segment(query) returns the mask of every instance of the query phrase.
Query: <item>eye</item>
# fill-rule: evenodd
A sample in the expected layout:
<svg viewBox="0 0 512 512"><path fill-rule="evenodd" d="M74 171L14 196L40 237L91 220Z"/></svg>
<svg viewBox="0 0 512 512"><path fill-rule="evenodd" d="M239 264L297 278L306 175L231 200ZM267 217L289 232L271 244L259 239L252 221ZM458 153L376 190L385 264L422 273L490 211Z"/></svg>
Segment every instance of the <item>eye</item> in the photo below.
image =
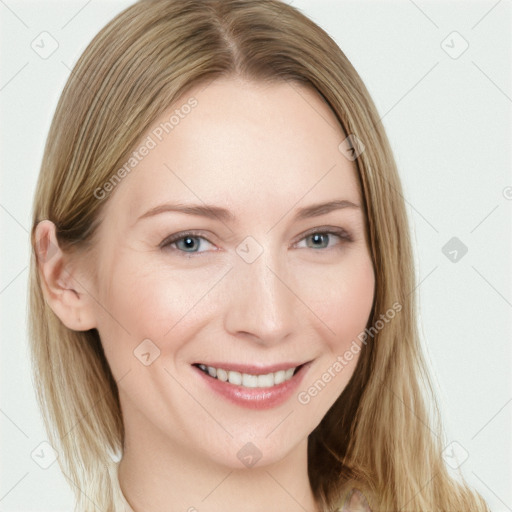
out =
<svg viewBox="0 0 512 512"><path fill-rule="evenodd" d="M172 235L164 240L160 245L160 248L168 248L168 247L172 250L178 250L182 252L191 254L205 252L203 251L198 251L199 246L202 245L199 241L203 241L210 243L207 239L201 236L195 232L189 231L191 232L183 232ZM174 245L177 247L170 247Z"/></svg>
<svg viewBox="0 0 512 512"><path fill-rule="evenodd" d="M343 229L339 228L331 228L327 229L321 228L315 228L315 230L308 233L301 239L306 241L307 248L311 248L316 250L323 249L336 248L333 246L329 246L329 241L332 240L333 235L341 241L349 242L353 241L351 235ZM312 245L307 244L307 240L311 240Z"/></svg>

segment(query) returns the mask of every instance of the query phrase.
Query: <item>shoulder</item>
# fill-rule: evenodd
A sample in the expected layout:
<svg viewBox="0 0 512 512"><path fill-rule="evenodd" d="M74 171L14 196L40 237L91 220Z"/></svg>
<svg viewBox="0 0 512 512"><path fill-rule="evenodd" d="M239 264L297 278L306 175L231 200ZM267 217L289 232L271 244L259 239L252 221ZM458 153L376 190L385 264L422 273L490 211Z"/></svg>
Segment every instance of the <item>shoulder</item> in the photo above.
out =
<svg viewBox="0 0 512 512"><path fill-rule="evenodd" d="M362 492L356 488L353 488L345 500L341 508L337 509L337 512L372 512L367 500Z"/></svg>

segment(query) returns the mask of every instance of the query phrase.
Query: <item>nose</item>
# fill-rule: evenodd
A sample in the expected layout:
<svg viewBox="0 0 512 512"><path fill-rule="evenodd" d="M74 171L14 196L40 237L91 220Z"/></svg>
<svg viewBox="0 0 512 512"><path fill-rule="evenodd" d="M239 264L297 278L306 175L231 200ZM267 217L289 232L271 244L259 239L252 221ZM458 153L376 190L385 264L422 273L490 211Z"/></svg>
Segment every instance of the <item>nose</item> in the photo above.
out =
<svg viewBox="0 0 512 512"><path fill-rule="evenodd" d="M263 345L272 346L285 340L297 327L297 321L294 312L299 308L299 302L293 291L293 285L288 278L288 274L284 265L280 265L276 258L272 258L268 250L264 250L262 254L253 262L249 263L240 258L236 261L234 269L230 272L229 299L226 304L225 319L225 330L235 337L244 337Z"/></svg>

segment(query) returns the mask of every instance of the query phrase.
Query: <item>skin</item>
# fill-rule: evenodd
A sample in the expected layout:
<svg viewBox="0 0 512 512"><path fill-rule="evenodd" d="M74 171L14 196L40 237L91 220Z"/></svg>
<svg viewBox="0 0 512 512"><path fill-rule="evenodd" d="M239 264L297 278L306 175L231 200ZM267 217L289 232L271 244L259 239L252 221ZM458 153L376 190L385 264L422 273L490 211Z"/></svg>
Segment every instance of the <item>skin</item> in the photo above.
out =
<svg viewBox="0 0 512 512"><path fill-rule="evenodd" d="M78 330L97 328L119 390L126 435L124 455L119 468L120 485L134 511L239 510L248 511L317 511L307 474L307 438L346 386L356 366L359 353L306 405L299 402L296 394L311 387L350 346L367 324L374 295L374 273L366 236L363 207L339 209L311 219L293 220L295 209L340 198L362 206L355 166L337 148L345 137L332 111L317 93L302 85L254 83L227 77L190 91L153 125L168 119L173 110L193 95L199 104L121 181L105 204L92 258L70 257L59 250L51 221L41 222L36 233L42 252L52 243L56 255L41 264L45 295L50 305L67 327ZM313 361L299 388L285 404L266 410L245 409L213 393L190 364L201 361L223 361L266 365L287 361ZM169 202L216 204L231 209L237 220L233 223L169 212L137 220L147 209ZM133 353L145 338L160 349L159 357L146 367ZM262 255L249 264L235 250L250 235L260 244ZM262 457L251 469L243 466L236 454L249 441L257 447ZM182 240L164 248L159 246L168 235L191 229L202 231L189 248ZM314 242L311 229L345 228L352 242L332 234Z"/></svg>

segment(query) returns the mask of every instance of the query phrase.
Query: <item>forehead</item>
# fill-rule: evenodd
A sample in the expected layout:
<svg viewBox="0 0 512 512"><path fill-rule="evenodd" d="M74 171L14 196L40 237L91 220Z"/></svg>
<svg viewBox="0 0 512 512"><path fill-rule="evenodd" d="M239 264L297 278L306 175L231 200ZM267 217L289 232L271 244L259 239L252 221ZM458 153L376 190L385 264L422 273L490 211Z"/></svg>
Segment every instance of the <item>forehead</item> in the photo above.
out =
<svg viewBox="0 0 512 512"><path fill-rule="evenodd" d="M113 200L117 208L128 207L133 216L139 216L144 209L166 201L199 202L227 205L235 210L242 207L246 210L250 205L259 212L265 209L288 208L303 199L308 204L321 199L344 198L359 202L360 193L354 164L338 149L345 136L333 112L319 94L311 88L294 83L284 82L265 84L225 78L190 90L161 115L141 138L138 148L146 142L151 148L119 185Z"/></svg>

